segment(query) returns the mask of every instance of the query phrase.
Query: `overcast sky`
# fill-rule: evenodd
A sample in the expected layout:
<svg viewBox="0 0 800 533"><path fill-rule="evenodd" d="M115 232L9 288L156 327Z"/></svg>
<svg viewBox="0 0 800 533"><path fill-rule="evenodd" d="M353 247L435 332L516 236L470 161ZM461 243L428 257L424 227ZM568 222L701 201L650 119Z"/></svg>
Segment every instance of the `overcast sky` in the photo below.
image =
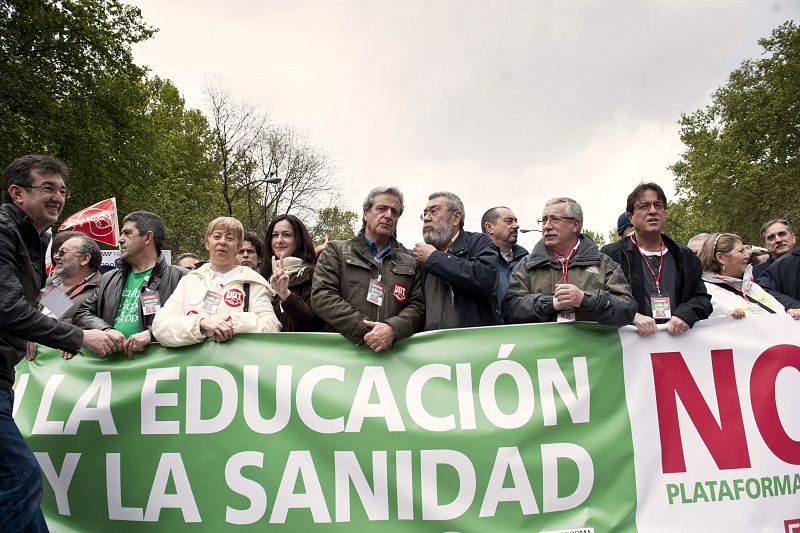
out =
<svg viewBox="0 0 800 533"><path fill-rule="evenodd" d="M641 179L658 181L671 196L674 180L667 167L677 161L683 149L676 124L681 115L708 105L711 94L744 59L757 58L761 51L756 41L781 23L800 15L799 0L523 1L403 1L136 0L146 22L160 30L152 39L134 47L135 61L175 83L191 107L205 109L203 86L208 76L219 76L235 96L263 105L275 121L307 132L314 144L334 157L345 206L358 212L366 192L376 185L398 185L405 194L406 213L400 221L399 237L407 246L422 240L419 214L433 190L451 190L465 201L467 229L478 232L481 213L497 204L510 206L524 227L534 228L547 198L570 196L584 207L585 227L607 234L624 208L626 195ZM539 234L531 233L520 237L520 243L531 249Z"/></svg>

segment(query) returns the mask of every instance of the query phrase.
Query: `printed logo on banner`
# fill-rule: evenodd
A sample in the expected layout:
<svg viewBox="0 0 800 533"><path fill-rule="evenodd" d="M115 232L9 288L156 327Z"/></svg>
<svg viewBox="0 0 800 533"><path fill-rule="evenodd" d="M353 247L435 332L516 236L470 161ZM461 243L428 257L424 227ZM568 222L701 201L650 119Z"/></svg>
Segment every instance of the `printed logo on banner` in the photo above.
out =
<svg viewBox="0 0 800 533"><path fill-rule="evenodd" d="M199 314L198 311L194 310L190 310L185 314L190 315L195 315Z"/></svg>
<svg viewBox="0 0 800 533"><path fill-rule="evenodd" d="M230 289L224 296L224 302L230 307L238 307L242 305L244 300L244 295L242 291L238 289Z"/></svg>
<svg viewBox="0 0 800 533"><path fill-rule="evenodd" d="M784 521L785 533L800 533L800 518L795 518L797 519L792 519Z"/></svg>
<svg viewBox="0 0 800 533"><path fill-rule="evenodd" d="M400 303L404 303L406 299L407 295L407 290L403 284L399 284L399 283L394 285L393 291L393 295L396 300Z"/></svg>

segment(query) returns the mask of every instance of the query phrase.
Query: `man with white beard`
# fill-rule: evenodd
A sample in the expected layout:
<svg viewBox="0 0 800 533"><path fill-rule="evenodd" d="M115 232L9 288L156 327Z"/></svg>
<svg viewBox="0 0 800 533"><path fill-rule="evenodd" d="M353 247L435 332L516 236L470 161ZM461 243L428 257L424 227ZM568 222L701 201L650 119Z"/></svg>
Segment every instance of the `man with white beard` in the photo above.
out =
<svg viewBox="0 0 800 533"><path fill-rule="evenodd" d="M422 214L424 243L417 243L411 253L422 266L425 277L423 284L426 303L424 330L430 330L495 325L502 323L498 309L497 294L498 290L497 249L487 234L463 231L465 213L463 203L457 195L449 192L437 192L429 195L429 201Z"/></svg>

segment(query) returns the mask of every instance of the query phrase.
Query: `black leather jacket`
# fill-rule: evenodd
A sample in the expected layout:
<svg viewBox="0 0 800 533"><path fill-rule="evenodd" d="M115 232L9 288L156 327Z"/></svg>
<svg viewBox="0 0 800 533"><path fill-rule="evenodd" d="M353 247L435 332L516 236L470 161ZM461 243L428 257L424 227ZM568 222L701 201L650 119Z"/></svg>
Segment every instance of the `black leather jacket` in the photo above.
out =
<svg viewBox="0 0 800 533"><path fill-rule="evenodd" d="M72 323L84 329L100 329L105 330L113 327L114 320L120 301L123 288L127 277L131 270L130 265L121 259L116 262L116 268L104 274L96 292L85 300L74 316ZM141 288L157 291L162 306L171 295L180 279L189 272L179 267L168 264L163 255L159 255L148 282ZM145 317L142 312L141 303L139 301L139 330L150 329L154 315ZM151 341L155 340L151 333Z"/></svg>
<svg viewBox="0 0 800 533"><path fill-rule="evenodd" d="M14 368L24 355L27 340L74 353L79 350L83 341L83 332L74 326L46 316L36 310L38 297L44 282L44 253L49 239L39 234L32 222L22 210L10 203L3 203L0 207L0 386L11 388L14 381Z"/></svg>

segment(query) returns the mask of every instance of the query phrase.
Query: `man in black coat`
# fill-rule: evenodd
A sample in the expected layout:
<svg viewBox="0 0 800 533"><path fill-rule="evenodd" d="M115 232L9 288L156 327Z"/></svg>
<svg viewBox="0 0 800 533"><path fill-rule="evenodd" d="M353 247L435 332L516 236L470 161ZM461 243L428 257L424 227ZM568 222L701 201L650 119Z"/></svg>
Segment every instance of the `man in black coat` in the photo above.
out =
<svg viewBox="0 0 800 533"><path fill-rule="evenodd" d="M413 256L422 265L425 278L423 283L426 305L425 330L494 325L502 323L498 307L498 251L490 237L485 234L464 231L464 206L459 197L449 192L437 192L429 195L429 201L422 215L424 243L417 243L412 252Z"/></svg>
<svg viewBox="0 0 800 533"><path fill-rule="evenodd" d="M106 330L114 339L116 351L123 351L128 358L132 358L134 353L144 350L147 345L155 340L151 332L151 325L155 314L171 295L180 280L189 271L168 264L161 251L165 238L165 224L159 216L145 211L137 211L125 216L119 240L120 256L115 269L105 273L101 279L98 290L83 303L74 316L73 323L84 328L96 328Z"/></svg>
<svg viewBox="0 0 800 533"><path fill-rule="evenodd" d="M649 335L655 333L657 324L666 323L668 333L679 336L693 326L696 321L708 318L712 309L711 302L702 279L702 267L697 257L686 246L676 243L662 232L666 217L667 200L661 187L653 182L639 184L627 198L626 210L635 230L629 237L603 247L601 251L609 256L620 265L629 282L638 307L633 323L641 335Z"/></svg>
<svg viewBox="0 0 800 533"><path fill-rule="evenodd" d="M45 232L59 217L68 194L64 183L69 171L62 162L50 156L28 155L13 161L3 173L3 203L0 207L0 529L7 531L48 531L39 504L42 494L41 469L12 418L14 395L15 365L24 357L27 340L74 353L83 346L103 356L111 350L113 342L105 332L95 330L83 331L72 325L44 315L36 310L41 289L44 285L44 254L49 238ZM50 296L56 297L58 288ZM61 293L62 299L69 300Z"/></svg>

